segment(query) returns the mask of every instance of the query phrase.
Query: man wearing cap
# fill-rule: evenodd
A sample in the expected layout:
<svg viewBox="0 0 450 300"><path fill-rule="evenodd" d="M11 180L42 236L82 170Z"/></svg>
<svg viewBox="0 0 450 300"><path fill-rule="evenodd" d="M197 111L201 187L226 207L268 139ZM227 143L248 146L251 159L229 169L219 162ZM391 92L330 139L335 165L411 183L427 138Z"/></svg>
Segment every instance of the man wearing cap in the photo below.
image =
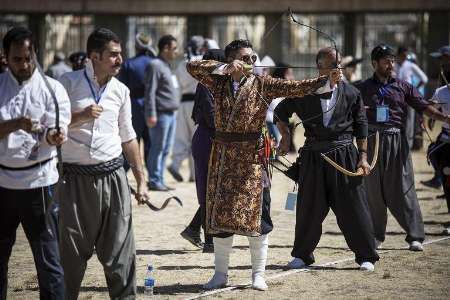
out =
<svg viewBox="0 0 450 300"><path fill-rule="evenodd" d="M152 45L152 41L151 37L142 33L138 33L135 38L135 45L136 55L123 63L118 79L130 89L130 94L132 113L132 123L139 143L143 140L144 148L144 156L148 172L150 171L147 162L150 143L148 128L145 121L144 112L145 71L152 60L156 56ZM126 164L126 170L130 167Z"/></svg>
<svg viewBox="0 0 450 300"><path fill-rule="evenodd" d="M370 176L366 177L367 196L375 232L375 236L378 247L385 239L388 208L407 234L406 238L410 251L423 251L422 243L424 239L424 226L414 184L414 176L411 156L405 133L405 129L408 105L412 107L417 111L424 113L432 118L449 123L450 117L441 113L422 98L416 88L406 81L393 77L393 73L395 61L395 51L390 47L381 43L373 49L371 55L372 65L375 71L373 76L362 83L359 87L365 104L367 108L367 115L369 126L369 135L377 131L380 133L380 147L378 155L378 161ZM373 158L374 141L369 139L368 151L369 161Z"/></svg>
<svg viewBox="0 0 450 300"><path fill-rule="evenodd" d="M191 61L200 60L205 52L205 41L203 37L198 35L196 36L192 36L187 43L185 50L185 59L178 66L175 72L180 86L181 98L180 106L177 115L177 120L174 145L172 152L172 160L171 164L168 168L169 173L179 182L183 181L183 178L179 171L182 163L187 158L189 162L189 181L193 182L195 177L194 164L191 149L191 142L195 129L195 124L191 117L194 105L194 98L198 81L193 78L186 70L186 64Z"/></svg>

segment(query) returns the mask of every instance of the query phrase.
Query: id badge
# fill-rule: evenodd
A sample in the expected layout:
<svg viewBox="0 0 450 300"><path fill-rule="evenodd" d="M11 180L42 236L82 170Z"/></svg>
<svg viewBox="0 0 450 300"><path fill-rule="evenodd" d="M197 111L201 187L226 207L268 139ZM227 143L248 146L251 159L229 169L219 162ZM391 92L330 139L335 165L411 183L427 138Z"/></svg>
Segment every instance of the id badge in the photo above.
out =
<svg viewBox="0 0 450 300"><path fill-rule="evenodd" d="M286 202L285 205L285 210L289 210L294 211L296 206L297 198L297 193L291 192L289 192L287 196Z"/></svg>
<svg viewBox="0 0 450 300"><path fill-rule="evenodd" d="M380 123L384 123L388 121L389 119L389 107L386 105L377 105L376 110L376 121Z"/></svg>

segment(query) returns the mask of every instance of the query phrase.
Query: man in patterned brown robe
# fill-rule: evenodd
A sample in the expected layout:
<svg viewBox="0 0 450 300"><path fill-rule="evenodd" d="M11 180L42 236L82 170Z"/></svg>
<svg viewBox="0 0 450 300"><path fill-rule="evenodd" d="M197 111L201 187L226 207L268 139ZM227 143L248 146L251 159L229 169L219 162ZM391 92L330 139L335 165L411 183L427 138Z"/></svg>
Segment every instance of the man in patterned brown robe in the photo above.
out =
<svg viewBox="0 0 450 300"><path fill-rule="evenodd" d="M215 102L215 119L216 133L211 152L208 177L206 223L208 232L214 234L215 270L214 276L204 287L209 290L226 286L229 258L234 234L245 235L249 237L252 265L252 285L255 289L266 290L267 286L263 278L267 254L268 242L267 234L262 225L263 198L269 198L268 182L269 178L264 170L259 153L261 146L260 138L262 129L265 123L265 115L271 100L280 97L300 97L315 91L327 83L327 76L302 81L277 79L266 76L262 77L252 74L248 65L253 65L256 59L249 40L235 40L224 49L228 64L224 64L214 61L195 61L187 65L188 72L211 91ZM337 80L337 74L332 79Z"/></svg>

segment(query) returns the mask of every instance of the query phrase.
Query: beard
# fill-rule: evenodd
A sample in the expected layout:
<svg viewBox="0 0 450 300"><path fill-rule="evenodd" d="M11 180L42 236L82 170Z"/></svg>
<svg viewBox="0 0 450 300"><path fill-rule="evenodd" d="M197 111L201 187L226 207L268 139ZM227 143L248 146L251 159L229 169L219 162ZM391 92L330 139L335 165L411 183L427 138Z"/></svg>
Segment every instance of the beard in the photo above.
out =
<svg viewBox="0 0 450 300"><path fill-rule="evenodd" d="M16 72L11 69L11 71L15 78L20 82L26 81L27 80L31 78L33 71L34 70L27 70L25 69L19 70Z"/></svg>

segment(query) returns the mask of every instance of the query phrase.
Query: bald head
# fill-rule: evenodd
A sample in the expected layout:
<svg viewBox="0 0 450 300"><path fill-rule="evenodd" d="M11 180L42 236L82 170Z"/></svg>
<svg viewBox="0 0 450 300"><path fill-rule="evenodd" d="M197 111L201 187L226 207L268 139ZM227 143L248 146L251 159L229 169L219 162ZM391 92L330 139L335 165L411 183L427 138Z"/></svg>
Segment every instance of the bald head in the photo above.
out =
<svg viewBox="0 0 450 300"><path fill-rule="evenodd" d="M318 69L320 70L325 69L327 70L336 68L336 55L338 55L338 65L340 62L341 58L339 53L336 53L336 49L335 49L331 47L324 47L326 48L321 48L318 52L316 56L316 64Z"/></svg>

